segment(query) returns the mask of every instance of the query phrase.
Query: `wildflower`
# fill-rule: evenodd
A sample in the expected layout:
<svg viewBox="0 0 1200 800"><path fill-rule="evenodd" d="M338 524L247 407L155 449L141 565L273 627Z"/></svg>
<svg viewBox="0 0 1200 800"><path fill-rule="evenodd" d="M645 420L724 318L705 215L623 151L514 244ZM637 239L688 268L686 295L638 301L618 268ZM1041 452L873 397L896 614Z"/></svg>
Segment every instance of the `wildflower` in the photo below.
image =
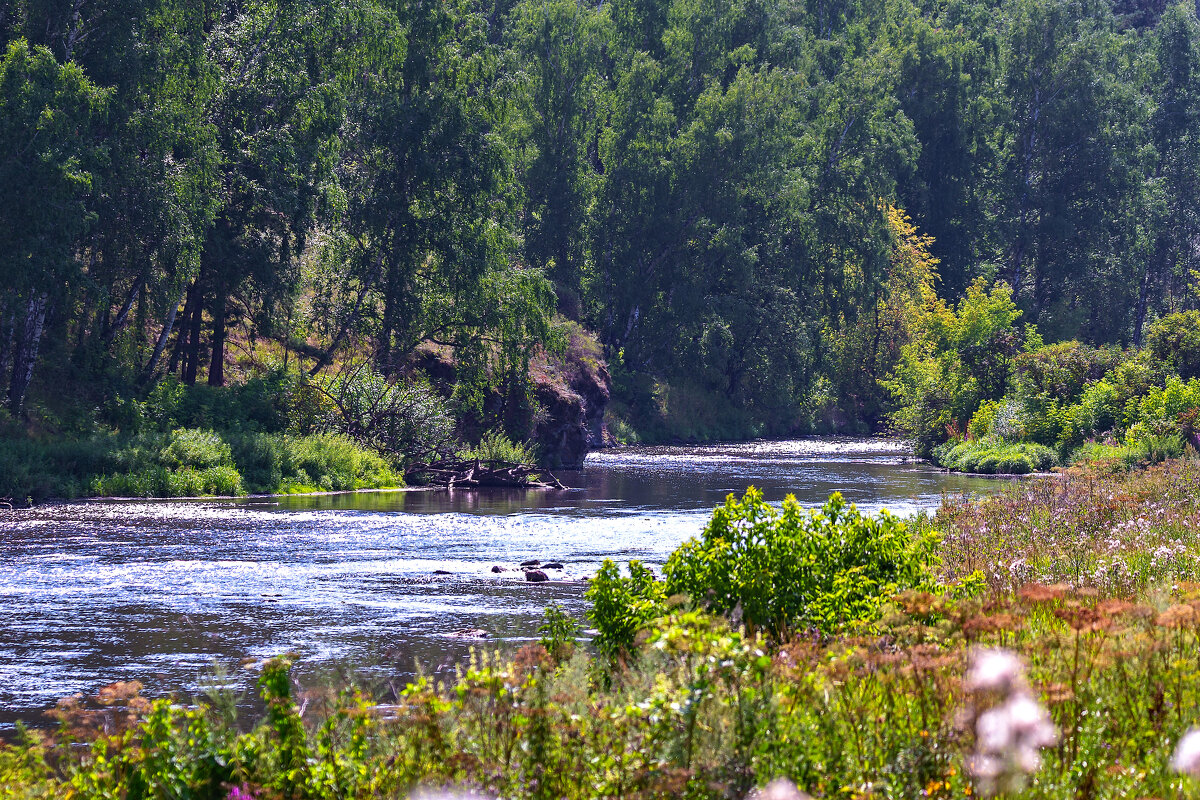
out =
<svg viewBox="0 0 1200 800"><path fill-rule="evenodd" d="M1006 694L1018 686L1024 686L1024 669L1019 659L1009 651L998 649L982 649L975 652L966 679L967 690L974 692L995 692Z"/></svg>
<svg viewBox="0 0 1200 800"><path fill-rule="evenodd" d="M1179 741L1170 763L1171 770L1193 777L1200 777L1200 729L1190 729Z"/></svg>
<svg viewBox="0 0 1200 800"><path fill-rule="evenodd" d="M971 771L985 793L1020 787L1025 776L1037 771L1041 766L1040 750L1057 742L1057 732L1047 711L1030 694L1023 665L1013 653L1002 649L976 650L966 681L967 688L985 701L998 695L1001 700L975 716L976 749L968 762Z"/></svg>
<svg viewBox="0 0 1200 800"><path fill-rule="evenodd" d="M812 800L809 796L798 789L793 782L785 778L777 778L763 787L752 792L749 796L749 800Z"/></svg>

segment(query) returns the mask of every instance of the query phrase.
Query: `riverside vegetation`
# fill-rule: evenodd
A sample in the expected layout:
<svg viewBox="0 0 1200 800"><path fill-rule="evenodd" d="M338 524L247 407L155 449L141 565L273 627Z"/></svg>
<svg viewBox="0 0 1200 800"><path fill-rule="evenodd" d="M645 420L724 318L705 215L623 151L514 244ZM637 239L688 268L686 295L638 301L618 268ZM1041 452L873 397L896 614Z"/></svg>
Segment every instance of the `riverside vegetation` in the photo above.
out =
<svg viewBox="0 0 1200 800"><path fill-rule="evenodd" d="M949 502L935 514L908 524L888 515L864 516L834 496L823 509L771 508L753 491L720 507L702 534L673 553L658 580L636 562L623 572L608 564L589 588L595 649L578 645L579 624L555 607L547 609L541 641L514 654L479 651L447 686L419 678L381 702L364 690L295 686L286 657L264 663L258 685L265 713L253 724L235 721L233 697L218 693L194 703L142 699L138 683L111 685L94 698L68 697L53 711L57 729L20 731L18 741L0 748L0 790L13 797L403 798L419 787L469 789L491 797L740 797L782 775L814 797L1177 798L1200 791L1196 709L1200 706L1200 575L1200 466L1194 460L1171 460L1135 473L1076 468L1059 478L1009 485L991 498Z"/></svg>
<svg viewBox="0 0 1200 800"><path fill-rule="evenodd" d="M319 379L364 362L402 392L433 385L466 448L492 430L580 457L579 416L629 442L900 429L946 466L981 471L1035 471L1095 448L1123 463L1152 462L1186 443L1194 399L1194 323L1200 261L1200 93L1200 27L1194 3L1156 0L669 0L512 0L415 3L398 0L191 2L184 0L52 0L2 5L0 13L0 341L0 429L17 475L26 456L54 468L5 490L16 498L104 489L110 475L135 473L122 490L164 493L236 489L224 469L164 463L165 441L131 446L155 453L136 464L115 455L88 474L58 441L89 441L79 451L130 450L114 440L148 434L124 415L174 383L234 389L279 371ZM374 466L323 481L315 464L293 468L295 440L275 442L279 467L242 475L236 433L309 437L313 431L228 417L183 425L222 436L244 485L389 483ZM403 472L403 458L355 438Z"/></svg>

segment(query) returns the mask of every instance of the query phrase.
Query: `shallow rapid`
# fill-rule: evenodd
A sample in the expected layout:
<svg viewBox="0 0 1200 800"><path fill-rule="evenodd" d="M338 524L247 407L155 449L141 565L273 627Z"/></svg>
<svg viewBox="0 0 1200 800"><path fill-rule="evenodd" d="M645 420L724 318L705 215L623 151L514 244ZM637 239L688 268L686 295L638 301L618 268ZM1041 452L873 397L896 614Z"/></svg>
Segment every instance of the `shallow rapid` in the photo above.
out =
<svg viewBox="0 0 1200 800"><path fill-rule="evenodd" d="M700 531L714 506L753 483L773 502L792 492L804 504L817 505L835 490L865 509L888 508L901 516L937 506L945 494L986 491L995 484L910 463L901 444L888 440L817 439L692 447L633 448L593 453L582 471L561 473L566 491L398 492L208 501L92 501L0 514L0 729L22 719L34 722L58 698L118 680L142 680L149 695L194 692L219 672L222 683L242 691L254 682L253 660L294 651L301 681L337 680L352 665L359 679L384 685L411 677L417 664L430 673L445 674L464 658L470 646L489 642L505 647L535 638L543 607L557 601L582 618L584 579L606 558L661 564L672 548ZM534 559L562 561L565 580L531 585L516 570L494 575L490 567ZM453 636L463 629L482 629L490 635L482 643Z"/></svg>

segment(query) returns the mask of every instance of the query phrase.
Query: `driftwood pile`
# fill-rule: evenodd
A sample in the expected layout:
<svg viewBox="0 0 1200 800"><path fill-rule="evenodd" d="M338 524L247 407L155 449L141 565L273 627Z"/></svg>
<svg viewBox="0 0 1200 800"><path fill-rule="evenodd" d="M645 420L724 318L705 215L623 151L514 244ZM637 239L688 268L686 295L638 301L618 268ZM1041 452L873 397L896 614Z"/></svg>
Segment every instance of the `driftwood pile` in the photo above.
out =
<svg viewBox="0 0 1200 800"><path fill-rule="evenodd" d="M550 489L562 489L567 488L547 471L530 465L498 460L445 460L430 464L416 466L408 471L409 476L422 479L427 483L453 489L463 489L487 487Z"/></svg>

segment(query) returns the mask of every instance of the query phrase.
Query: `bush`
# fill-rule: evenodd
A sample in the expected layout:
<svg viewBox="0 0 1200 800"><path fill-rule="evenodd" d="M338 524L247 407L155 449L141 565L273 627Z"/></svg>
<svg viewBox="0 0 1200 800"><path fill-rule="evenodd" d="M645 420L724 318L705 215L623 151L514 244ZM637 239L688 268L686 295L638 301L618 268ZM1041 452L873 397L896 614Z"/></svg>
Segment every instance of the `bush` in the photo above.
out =
<svg viewBox="0 0 1200 800"><path fill-rule="evenodd" d="M213 387L201 384L188 387L171 375L154 385L141 410L145 419L162 431L178 428L216 429L225 432L256 432L277 433L295 427L311 414L310 406L314 403L308 379L296 374L274 369L240 384L226 387Z"/></svg>
<svg viewBox="0 0 1200 800"><path fill-rule="evenodd" d="M237 496L245 493L242 479L236 469L227 464L203 469L188 467L173 471L160 466L147 467L136 471L95 476L88 486L88 493L94 496L137 497L159 497L168 498L214 496Z"/></svg>
<svg viewBox="0 0 1200 800"><path fill-rule="evenodd" d="M454 431L454 423L444 400L423 380L405 382L390 381L367 365L361 365L325 381L320 389L335 409L328 422L333 428L360 443L387 455L406 467L418 463L432 461L455 452L458 444Z"/></svg>
<svg viewBox="0 0 1200 800"><path fill-rule="evenodd" d="M984 474L1027 474L1033 472L1044 472L1058 465L1058 459L1053 450L1042 445L1028 442L1018 442L1012 443L993 438L945 443L933 451L934 462L950 470Z"/></svg>
<svg viewBox="0 0 1200 800"><path fill-rule="evenodd" d="M585 596L592 603L587 615L597 630L592 642L602 654L611 657L632 649L637 633L652 621L666 613L666 594L662 583L656 580L652 572L635 559L629 562L629 577L623 577L613 560L606 559L586 590Z"/></svg>
<svg viewBox="0 0 1200 800"><path fill-rule="evenodd" d="M291 467L290 451L285 436L262 434L251 434L234 439L232 444L233 458L248 490L254 492L277 492L283 483L285 463Z"/></svg>
<svg viewBox="0 0 1200 800"><path fill-rule="evenodd" d="M220 435L211 430L183 429L172 431L167 444L162 450L159 456L160 463L169 468L192 467L200 470L233 463L231 448Z"/></svg>
<svg viewBox="0 0 1200 800"><path fill-rule="evenodd" d="M493 461L527 465L537 463L538 459L534 449L528 442L513 442L503 431L495 430L484 434L477 446L462 451L459 456L465 460L476 459L484 462Z"/></svg>
<svg viewBox="0 0 1200 800"><path fill-rule="evenodd" d="M953 309L938 300L914 323L914 338L901 348L899 364L884 383L896 404L890 420L896 428L914 439L916 455L926 458L934 447L946 440L951 430L964 431L982 402L1003 398L1009 387L1014 359L1024 349L1040 341L1033 330L1020 330L1015 323L1022 313L1013 301L1011 289L1003 282L990 289L982 279L968 287L967 295Z"/></svg>
<svg viewBox="0 0 1200 800"><path fill-rule="evenodd" d="M1044 346L1018 356L1015 361L1016 382L1021 395L1032 398L1042 398L1068 404L1076 402L1088 384L1102 378L1126 359L1125 353L1116 347L1094 348L1075 341L1069 341Z"/></svg>
<svg viewBox="0 0 1200 800"><path fill-rule="evenodd" d="M637 562L630 562L630 578L622 578L610 561L595 578L587 594L594 605L592 620L599 632L596 641L602 652L630 646L634 635L647 621L665 613L665 598L682 594L713 612L741 617L747 625L779 637L798 626L810 626L826 632L865 625L876 620L883 604L899 592L910 589L934 590L935 538L911 535L903 521L885 511L874 517L865 516L835 493L820 510L806 511L789 495L779 511L764 501L761 492L751 487L740 501L732 495L718 508L700 538L686 542L672 553L663 568L664 580L660 585Z"/></svg>
<svg viewBox="0 0 1200 800"><path fill-rule="evenodd" d="M287 450L283 481L285 488L289 483L306 485L326 491L337 491L398 486L403 485L403 479L394 472L386 460L376 453L364 449L348 438L337 434L321 434L307 437L289 437L285 438Z"/></svg>
<svg viewBox="0 0 1200 800"><path fill-rule="evenodd" d="M1189 311L1167 315L1148 326L1145 339L1146 350L1157 360L1167 365L1184 380L1200 377L1200 311Z"/></svg>

